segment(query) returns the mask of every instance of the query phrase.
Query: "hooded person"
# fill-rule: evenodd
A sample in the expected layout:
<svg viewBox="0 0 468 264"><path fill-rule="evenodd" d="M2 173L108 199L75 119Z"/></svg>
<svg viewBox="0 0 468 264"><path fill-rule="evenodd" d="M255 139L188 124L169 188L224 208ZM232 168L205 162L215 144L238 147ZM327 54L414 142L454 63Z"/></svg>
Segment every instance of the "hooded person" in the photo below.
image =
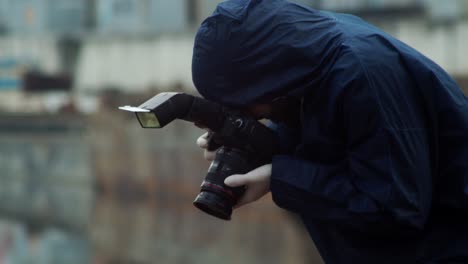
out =
<svg viewBox="0 0 468 264"><path fill-rule="evenodd" d="M412 48L355 16L320 11L282 0L233 0L220 3L214 13L203 22L196 35L192 65L193 81L200 94L209 100L234 107L242 108L271 103L274 99L285 96L301 100L300 124L294 127L276 124L275 128L282 141L291 151L273 157L272 164L261 172L261 180L268 185L259 196L271 190L272 198L277 205L300 216L323 259L328 263L468 263L468 108L468 101L456 83L444 70ZM248 173L238 182L246 184L254 173ZM226 184L234 179L226 178Z"/></svg>

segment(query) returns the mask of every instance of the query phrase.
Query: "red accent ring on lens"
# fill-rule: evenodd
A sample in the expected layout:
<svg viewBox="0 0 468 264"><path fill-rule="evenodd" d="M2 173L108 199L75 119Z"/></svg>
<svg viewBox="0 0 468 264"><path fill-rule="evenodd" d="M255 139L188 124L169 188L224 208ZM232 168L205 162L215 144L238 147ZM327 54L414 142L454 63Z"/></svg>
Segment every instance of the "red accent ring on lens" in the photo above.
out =
<svg viewBox="0 0 468 264"><path fill-rule="evenodd" d="M224 193L226 193L233 198L234 198L232 191L219 185L204 181L203 180L202 187L203 188L205 186L209 188L212 188Z"/></svg>

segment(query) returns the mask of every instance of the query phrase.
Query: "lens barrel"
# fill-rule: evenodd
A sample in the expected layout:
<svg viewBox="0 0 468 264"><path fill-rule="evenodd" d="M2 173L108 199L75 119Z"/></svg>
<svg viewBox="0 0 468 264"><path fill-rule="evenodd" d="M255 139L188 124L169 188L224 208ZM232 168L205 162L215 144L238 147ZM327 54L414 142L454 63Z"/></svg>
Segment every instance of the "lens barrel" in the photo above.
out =
<svg viewBox="0 0 468 264"><path fill-rule="evenodd" d="M201 186L201 191L195 199L193 203L199 209L209 214L224 220L231 220L232 208L245 191L245 186L233 188L224 184L224 180L229 176L236 174L241 174L246 173L252 169L252 164L249 164L249 156L245 151L237 149L227 148L224 146L217 150L215 158L212 162L205 178Z"/></svg>
<svg viewBox="0 0 468 264"><path fill-rule="evenodd" d="M206 213L224 220L231 220L232 208L233 204L229 202L229 201L218 194L213 192L203 191L198 194L193 203L195 206Z"/></svg>

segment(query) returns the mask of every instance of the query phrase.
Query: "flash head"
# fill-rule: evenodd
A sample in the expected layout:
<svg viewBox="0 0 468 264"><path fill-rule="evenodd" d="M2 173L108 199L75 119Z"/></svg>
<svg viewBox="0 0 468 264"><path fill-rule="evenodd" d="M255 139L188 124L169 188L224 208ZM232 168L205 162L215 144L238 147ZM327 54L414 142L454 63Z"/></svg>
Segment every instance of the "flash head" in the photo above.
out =
<svg viewBox="0 0 468 264"><path fill-rule="evenodd" d="M160 93L150 99L146 101L138 107L127 106L119 107L120 110L134 112L140 124L144 128L161 128L171 122L178 117L177 112L173 105L172 98L178 95L182 95L182 93L170 92L166 92L164 93Z"/></svg>
<svg viewBox="0 0 468 264"><path fill-rule="evenodd" d="M224 121L223 108L216 104L194 96L183 93L173 92L164 92L158 94L137 107L127 106L120 107L118 109L135 113L136 116L140 124L143 128L162 128L176 119L180 119L201 124L213 130L217 130L222 126Z"/></svg>

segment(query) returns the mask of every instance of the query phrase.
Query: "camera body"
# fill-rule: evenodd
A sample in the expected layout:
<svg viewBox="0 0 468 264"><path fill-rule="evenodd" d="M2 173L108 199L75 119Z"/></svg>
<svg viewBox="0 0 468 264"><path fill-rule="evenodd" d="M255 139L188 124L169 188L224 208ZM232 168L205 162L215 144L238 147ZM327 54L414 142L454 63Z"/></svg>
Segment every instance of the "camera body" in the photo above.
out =
<svg viewBox="0 0 468 264"><path fill-rule="evenodd" d="M224 184L224 179L233 174L244 174L260 166L271 162L272 157L278 150L277 141L274 132L252 117L243 114L238 110L219 105L204 99L183 93L160 93L138 107L125 106L120 109L135 113L142 127L147 128L161 128L176 119L180 119L194 123L211 131L208 140L208 150L216 150L216 154L201 185L201 190L193 202L196 207L209 214L224 220L231 220L232 208L245 191L245 187L232 188Z"/></svg>

